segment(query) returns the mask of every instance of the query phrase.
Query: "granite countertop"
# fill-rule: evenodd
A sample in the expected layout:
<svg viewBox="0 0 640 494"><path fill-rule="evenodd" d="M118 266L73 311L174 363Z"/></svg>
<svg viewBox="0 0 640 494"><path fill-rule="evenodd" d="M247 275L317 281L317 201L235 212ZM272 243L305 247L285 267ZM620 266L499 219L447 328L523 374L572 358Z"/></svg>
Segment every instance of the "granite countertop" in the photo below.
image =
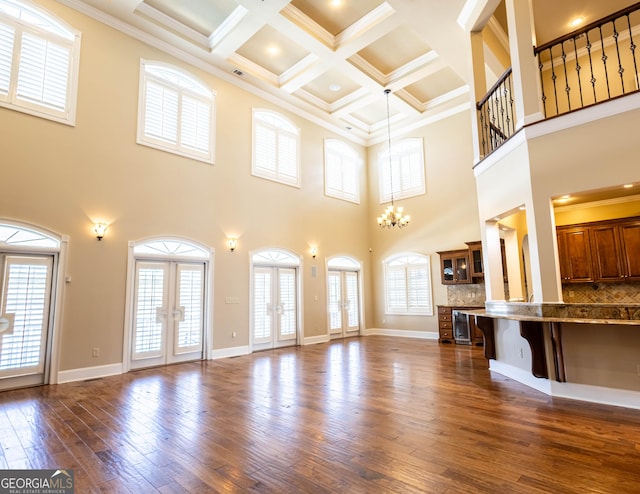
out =
<svg viewBox="0 0 640 494"><path fill-rule="evenodd" d="M485 309L467 311L473 314L488 317L525 321L556 322L592 324L640 325L640 304L628 304L624 305L610 304L577 304L555 303L528 303L496 301L486 302Z"/></svg>

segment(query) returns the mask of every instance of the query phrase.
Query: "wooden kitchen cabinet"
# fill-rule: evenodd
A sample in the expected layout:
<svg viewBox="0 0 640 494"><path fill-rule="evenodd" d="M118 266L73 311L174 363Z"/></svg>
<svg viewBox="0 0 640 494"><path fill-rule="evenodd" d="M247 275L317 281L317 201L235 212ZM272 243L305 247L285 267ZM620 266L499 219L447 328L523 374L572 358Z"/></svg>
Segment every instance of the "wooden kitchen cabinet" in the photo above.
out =
<svg viewBox="0 0 640 494"><path fill-rule="evenodd" d="M640 220L635 221L627 221L599 224L591 227L591 236L593 248L593 258L596 281L640 281L640 224Z"/></svg>
<svg viewBox="0 0 640 494"><path fill-rule="evenodd" d="M469 249L461 250L437 252L440 256L441 272L441 278L442 284L448 285L455 284L466 284L472 282L469 266Z"/></svg>
<svg viewBox="0 0 640 494"><path fill-rule="evenodd" d="M558 250L562 283L591 282L617 282L640 281L640 217L636 217L557 227Z"/></svg>
<svg viewBox="0 0 640 494"><path fill-rule="evenodd" d="M439 342L451 343L454 341L453 332L452 307L448 306L438 306L438 318L439 338Z"/></svg>
<svg viewBox="0 0 640 494"><path fill-rule="evenodd" d="M483 278L484 276L483 262L482 251L482 245L481 241L476 241L472 242L466 242L469 248L469 260L470 274L472 278Z"/></svg>
<svg viewBox="0 0 640 494"><path fill-rule="evenodd" d="M590 282L594 281L589 227L585 226L557 227L557 237L561 279L562 283Z"/></svg>
<svg viewBox="0 0 640 494"><path fill-rule="evenodd" d="M478 309L482 307L460 306L438 306L438 316L439 338L439 342L451 343L455 341L454 326L454 311L460 310ZM484 342L484 337L482 331L476 326L475 317L466 317L465 320L469 325L469 331L471 340L465 344L469 344L482 346Z"/></svg>

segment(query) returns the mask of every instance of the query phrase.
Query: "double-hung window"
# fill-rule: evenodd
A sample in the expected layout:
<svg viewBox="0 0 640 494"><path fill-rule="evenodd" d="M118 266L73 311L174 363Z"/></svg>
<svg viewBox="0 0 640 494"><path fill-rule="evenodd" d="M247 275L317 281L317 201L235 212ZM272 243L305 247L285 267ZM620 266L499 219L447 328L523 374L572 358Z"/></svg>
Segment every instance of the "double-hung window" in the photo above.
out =
<svg viewBox="0 0 640 494"><path fill-rule="evenodd" d="M214 94L210 88L190 74L176 67L158 62L142 60L140 71L140 91L138 115L138 129L137 142L157 149L211 163L214 161Z"/></svg>
<svg viewBox="0 0 640 494"><path fill-rule="evenodd" d="M298 187L300 186L299 137L299 130L287 119L278 113L267 110L253 109L253 151L252 174L255 176Z"/></svg>
<svg viewBox="0 0 640 494"><path fill-rule="evenodd" d="M0 0L0 106L71 125L75 125L76 102L80 46L80 33L32 3L12 0Z"/></svg>
<svg viewBox="0 0 640 494"><path fill-rule="evenodd" d="M416 196L425 193L425 180L424 165L423 142L421 138L404 138L387 150L379 154L378 158L380 175L380 203L388 202L392 199L401 199Z"/></svg>
<svg viewBox="0 0 640 494"><path fill-rule="evenodd" d="M356 203L360 202L359 172L360 164L360 159L356 152L350 146L339 140L335 139L325 139L324 144L325 178L325 195Z"/></svg>
<svg viewBox="0 0 640 494"><path fill-rule="evenodd" d="M384 261L386 314L433 315L430 262L430 257L420 254L402 254L390 258Z"/></svg>

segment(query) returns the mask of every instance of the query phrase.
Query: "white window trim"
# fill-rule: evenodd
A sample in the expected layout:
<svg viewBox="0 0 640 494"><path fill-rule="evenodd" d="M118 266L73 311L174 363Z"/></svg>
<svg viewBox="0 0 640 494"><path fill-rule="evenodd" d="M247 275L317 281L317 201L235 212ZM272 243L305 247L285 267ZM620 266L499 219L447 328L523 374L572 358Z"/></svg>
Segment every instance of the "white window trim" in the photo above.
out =
<svg viewBox="0 0 640 494"><path fill-rule="evenodd" d="M431 267L430 256L417 253L400 253L383 260L384 284L385 314L394 315L406 315L433 316L433 287L431 273ZM393 310L389 308L388 285L388 277L389 269L398 269L389 265L403 258L408 258L415 259L419 262L409 264L405 264L403 268L405 272L413 266L423 266L427 277L427 307L422 310L412 309L407 306L407 311ZM405 276L405 288L407 291L406 280Z"/></svg>
<svg viewBox="0 0 640 494"><path fill-rule="evenodd" d="M141 59L140 65L138 109L137 136L137 143L145 146L210 164L214 164L215 154L215 135L216 111L215 104L217 94L202 81L190 73L176 66L157 61ZM152 80L166 86L168 82L156 78L146 71L146 65L164 67L177 73L210 91L209 151L205 153L184 146L180 143L179 132L176 143L154 138L145 134L146 82ZM204 100L202 96L179 87L174 87L178 92L187 94L197 99ZM177 121L178 130L181 122Z"/></svg>
<svg viewBox="0 0 640 494"><path fill-rule="evenodd" d="M324 172L325 194L327 197L331 197L358 204L360 204L360 178L359 171L362 164L362 161L354 149L344 142L338 139L324 139ZM343 186L341 191L330 187L328 178L330 172L328 158L330 151L330 147L335 144L339 148L344 150L340 153L343 163L340 171L343 177L345 177L344 162L347 159L353 160L347 165L351 168L354 175L355 188L355 192L351 193L345 191Z"/></svg>
<svg viewBox="0 0 640 494"><path fill-rule="evenodd" d="M397 159L393 159L398 156L398 149L408 142L419 142L420 176L420 182L419 186L407 188L401 183L400 184L394 183L394 188L401 188L393 193L393 200L404 199L426 194L425 179L424 145L422 137L414 137L412 138L404 138L392 145L390 149L385 149L378 154L379 192L380 204L390 202L392 197L391 191L385 192L384 187L385 182L383 179L385 173L388 173L389 167L389 153L391 153L392 167L397 166Z"/></svg>
<svg viewBox="0 0 640 494"><path fill-rule="evenodd" d="M301 172L300 141L300 129L289 119L283 115L275 111L261 108L253 108L252 113L252 175L257 177L298 188L301 188ZM295 131L296 149L296 175L295 180L289 180L276 170L273 174L257 167L256 160L257 155L256 150L256 132L258 119L255 115L259 113L269 113L286 122Z"/></svg>
<svg viewBox="0 0 640 494"><path fill-rule="evenodd" d="M53 14L40 6L28 0L21 0L16 2L24 5L29 9L37 11L43 16L48 18L68 32L72 39L67 39L52 32L32 25L10 16L0 13L0 20L4 23L10 25L15 28L12 70L10 75L9 92L6 96L0 95L0 106L9 109L68 125L75 126L76 122L76 114L80 55L81 33ZM17 94L18 63L20 54L16 52L15 45L23 32L27 32L40 38L66 47L70 49L66 99L64 112L38 104L17 99Z"/></svg>

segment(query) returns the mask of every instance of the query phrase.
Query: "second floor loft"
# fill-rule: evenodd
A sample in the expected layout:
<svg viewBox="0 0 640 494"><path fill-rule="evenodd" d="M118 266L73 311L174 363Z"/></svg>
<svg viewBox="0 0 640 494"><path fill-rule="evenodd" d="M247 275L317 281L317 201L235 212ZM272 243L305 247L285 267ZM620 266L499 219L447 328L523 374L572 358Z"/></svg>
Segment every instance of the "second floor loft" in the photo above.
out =
<svg viewBox="0 0 640 494"><path fill-rule="evenodd" d="M507 62L517 58L517 63L508 66L476 104L480 156L485 157L502 145L525 124L552 118L637 92L640 88L640 63L637 44L640 39L640 3L634 3L586 23L584 18L577 18L565 24L567 32L540 44L527 46L528 39L535 39L539 24L555 23L548 17L538 18L541 10L531 12L536 31L503 33L508 43L509 53L495 54L502 49L489 42L485 43L489 50L493 45L492 59L501 59ZM494 32L508 25L523 26L515 17L526 18L526 14L511 11L512 23L507 23L504 0L491 19L503 19L489 24L483 31L484 40L491 39L490 31ZM621 2L606 3L608 8L614 7ZM514 75L514 65L520 70ZM531 102L527 108L525 103L527 99ZM580 11L590 11L585 7ZM478 61L474 60L477 69Z"/></svg>

